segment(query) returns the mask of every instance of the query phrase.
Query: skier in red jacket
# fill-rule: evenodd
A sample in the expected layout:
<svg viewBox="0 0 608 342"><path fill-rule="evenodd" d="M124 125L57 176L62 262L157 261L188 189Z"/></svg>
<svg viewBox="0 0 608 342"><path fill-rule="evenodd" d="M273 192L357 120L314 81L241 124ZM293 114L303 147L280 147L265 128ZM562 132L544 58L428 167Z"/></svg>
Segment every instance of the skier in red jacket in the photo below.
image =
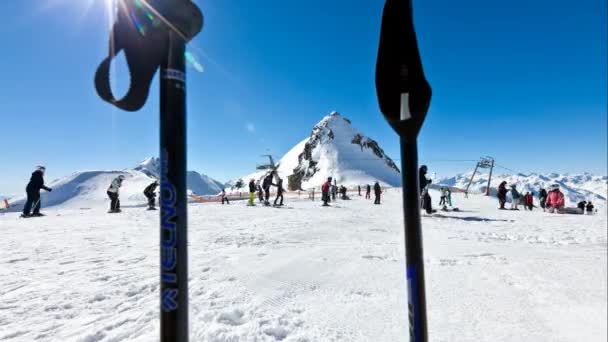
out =
<svg viewBox="0 0 608 342"><path fill-rule="evenodd" d="M552 213L556 211L559 211L563 209L565 205L565 199L563 194L560 190L558 184L553 184L547 198L546 204L548 211Z"/></svg>

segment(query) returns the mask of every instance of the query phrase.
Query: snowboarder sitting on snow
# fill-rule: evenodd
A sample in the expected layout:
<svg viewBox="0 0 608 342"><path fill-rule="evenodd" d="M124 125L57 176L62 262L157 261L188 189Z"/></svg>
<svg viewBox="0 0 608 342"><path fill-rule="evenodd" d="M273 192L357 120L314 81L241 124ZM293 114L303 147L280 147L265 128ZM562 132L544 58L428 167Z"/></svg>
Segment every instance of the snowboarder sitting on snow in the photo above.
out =
<svg viewBox="0 0 608 342"><path fill-rule="evenodd" d="M375 199L374 204L378 205L381 204L381 196L382 190L380 185L379 182L376 181L374 185L374 189Z"/></svg>
<svg viewBox="0 0 608 342"><path fill-rule="evenodd" d="M332 177L328 177L327 181L322 185L322 196L323 206L329 206L328 202L330 201L330 189L331 185Z"/></svg>
<svg viewBox="0 0 608 342"><path fill-rule="evenodd" d="M365 199L370 199L371 197L371 187L368 183L366 186L366 190Z"/></svg>
<svg viewBox="0 0 608 342"><path fill-rule="evenodd" d="M283 187L283 180L280 178L278 178L277 184L272 184L272 185L277 187L277 194L274 202L274 206L277 206L277 202L279 199L280 197L280 204L279 202L278 206L283 206L283 194L285 190Z"/></svg>
<svg viewBox="0 0 608 342"><path fill-rule="evenodd" d="M499 201L499 205L500 205L499 209L505 209L505 207L507 196L508 191L506 186L508 182L505 181L501 182L498 188L497 196Z"/></svg>
<svg viewBox="0 0 608 342"><path fill-rule="evenodd" d="M270 205L269 201L270 193L270 187L273 185L272 180L274 173L275 172L272 172L264 178L262 183L262 187L264 191L264 204L266 205Z"/></svg>
<svg viewBox="0 0 608 342"><path fill-rule="evenodd" d="M419 169L419 179L420 191L422 202L422 208L429 214L436 212L432 208L431 198L428 192L428 187L432 182L432 180L426 178L426 176L428 169L426 165L422 165Z"/></svg>
<svg viewBox="0 0 608 342"><path fill-rule="evenodd" d="M40 190L43 189L49 192L53 190L45 186L43 177L46 170L44 166L38 166L32 174L29 182L26 187L27 198L26 202L24 206L22 217L36 216L34 217L43 216L40 212L41 203L40 198ZM33 206L33 213L31 214L29 213Z"/></svg>
<svg viewBox="0 0 608 342"><path fill-rule="evenodd" d="M541 208L542 208L544 212L546 207L546 202L548 195L547 191L543 188L542 187L539 191L539 199Z"/></svg>
<svg viewBox="0 0 608 342"><path fill-rule="evenodd" d="M111 204L110 208L109 213L116 213L121 212L120 207L119 193L119 189L122 185L123 180L125 179L125 175L120 175L114 179L111 184L107 191L107 193L111 201Z"/></svg>
<svg viewBox="0 0 608 342"><path fill-rule="evenodd" d="M561 211L565 205L565 199L563 194L560 190L558 184L553 184L547 198L546 205L550 213L557 212Z"/></svg>
<svg viewBox="0 0 608 342"><path fill-rule="evenodd" d="M594 210L594 206L590 200L588 203L587 201L586 210L587 214L591 215L592 213L593 215Z"/></svg>
<svg viewBox="0 0 608 342"><path fill-rule="evenodd" d="M254 200L255 196L256 188L255 180L252 178L249 183L249 196L248 205L251 206L255 206Z"/></svg>
<svg viewBox="0 0 608 342"><path fill-rule="evenodd" d="M512 186L511 184L511 193L512 199L511 206L511 210L519 210L518 207L519 202L521 197L521 194L517 191L516 186L514 183Z"/></svg>
<svg viewBox="0 0 608 342"><path fill-rule="evenodd" d="M578 203L577 206L580 211L580 212L584 214L587 202L586 201L582 201Z"/></svg>
<svg viewBox="0 0 608 342"><path fill-rule="evenodd" d="M156 210L155 206L156 198L156 189L159 185L159 181L157 179L156 181L148 185L144 190L144 194L148 200L148 210Z"/></svg>
<svg viewBox="0 0 608 342"><path fill-rule="evenodd" d="M224 205L224 203L229 204L230 204L229 200L227 196L224 188L222 188L221 195L221 204Z"/></svg>

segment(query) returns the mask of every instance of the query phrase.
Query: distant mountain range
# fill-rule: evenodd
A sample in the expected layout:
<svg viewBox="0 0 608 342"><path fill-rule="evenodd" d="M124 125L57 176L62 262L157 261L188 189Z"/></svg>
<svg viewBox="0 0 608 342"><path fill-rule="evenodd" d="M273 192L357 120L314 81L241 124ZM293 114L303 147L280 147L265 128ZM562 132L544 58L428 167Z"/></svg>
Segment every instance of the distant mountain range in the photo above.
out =
<svg viewBox="0 0 608 342"><path fill-rule="evenodd" d="M492 193L495 193L497 187L502 181L506 181L509 186L515 184L519 192L531 192L538 193L541 187L548 190L552 184L558 184L561 190L570 204L575 204L582 200L587 200L605 202L608 197L608 176L595 176L587 173L579 174L559 174L555 173L541 174L532 173L528 175L520 174L511 175L507 174L493 174L490 187ZM465 190L473 172L469 172L451 177L445 177L433 181L437 185L444 185ZM486 191L489 174L476 174L474 180L469 189L469 193L483 193Z"/></svg>
<svg viewBox="0 0 608 342"><path fill-rule="evenodd" d="M46 184L54 190L50 192L41 191L41 201L45 207L61 205L82 208L87 208L106 205L108 201L106 191L112 180L119 175L125 175L125 180L120 190L121 205L141 205L146 203L146 199L143 193L144 188L158 178L160 162L158 158L147 158L132 169L120 170L101 170L77 172ZM214 195L220 193L223 185L207 176L194 171L187 171L187 181L189 193L200 195ZM9 211L16 211L21 210L25 201L25 196L20 196L9 199L10 207Z"/></svg>

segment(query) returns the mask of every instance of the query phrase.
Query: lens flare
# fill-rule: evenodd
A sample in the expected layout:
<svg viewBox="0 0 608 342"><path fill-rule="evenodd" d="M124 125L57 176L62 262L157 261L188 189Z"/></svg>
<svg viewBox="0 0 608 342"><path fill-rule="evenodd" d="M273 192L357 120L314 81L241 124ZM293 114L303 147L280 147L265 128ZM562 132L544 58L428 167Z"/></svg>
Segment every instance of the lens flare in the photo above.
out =
<svg viewBox="0 0 608 342"><path fill-rule="evenodd" d="M195 55L189 51L186 51L185 54L185 58L188 64L194 68L197 71L202 73L204 70L203 66L199 63Z"/></svg>

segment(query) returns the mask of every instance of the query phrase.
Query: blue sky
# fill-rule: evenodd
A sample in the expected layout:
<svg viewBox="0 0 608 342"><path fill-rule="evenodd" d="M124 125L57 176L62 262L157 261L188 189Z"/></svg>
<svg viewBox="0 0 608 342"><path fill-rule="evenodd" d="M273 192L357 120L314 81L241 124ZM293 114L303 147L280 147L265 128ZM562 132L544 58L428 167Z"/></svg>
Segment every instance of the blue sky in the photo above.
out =
<svg viewBox="0 0 608 342"><path fill-rule="evenodd" d="M540 0L484 1L414 1L418 37L426 73L435 94L420 140L420 159L440 174L469 171L472 163L445 162L494 155L498 164L523 172L592 172L606 175L607 156L607 9L605 0L557 1ZM304 2L269 0L197 0L205 16L205 26L191 48L206 70L201 74L190 68L188 84L189 136L189 167L224 181L249 172L267 151L279 157L308 134L313 125L333 109L351 119L355 127L377 140L390 156L399 158L398 139L378 112L374 84L374 74L382 1L312 0ZM104 0L1 0L0 12L5 14L0 29L3 42L0 111L0 135L3 147L0 153L0 194L21 193L35 164L47 165L47 179L59 178L76 170L126 168L158 152L158 102L156 82L147 106L138 113L119 112L97 98L92 81L94 70L107 52L107 19ZM127 80L124 68L118 65L118 88L124 90Z"/></svg>

